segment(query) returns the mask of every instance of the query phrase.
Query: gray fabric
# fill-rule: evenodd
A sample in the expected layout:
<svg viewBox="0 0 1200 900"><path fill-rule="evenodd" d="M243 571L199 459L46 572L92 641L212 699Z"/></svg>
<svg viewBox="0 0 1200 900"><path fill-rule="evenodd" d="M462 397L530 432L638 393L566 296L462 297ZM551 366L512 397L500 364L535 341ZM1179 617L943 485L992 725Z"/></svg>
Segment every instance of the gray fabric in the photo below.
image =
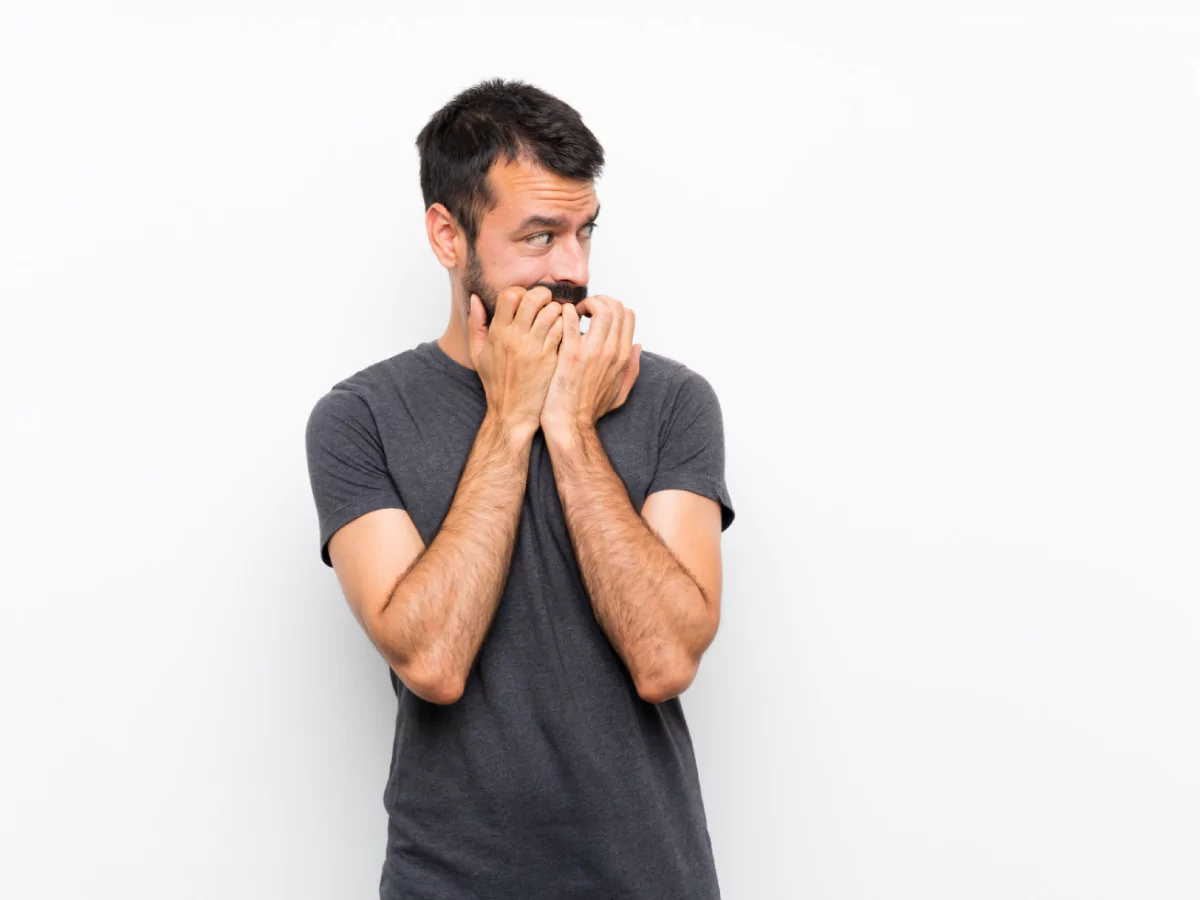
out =
<svg viewBox="0 0 1200 900"><path fill-rule="evenodd" d="M503 597L458 703L432 705L413 694L388 668L399 702L392 757L383 799L389 818L380 893L382 900L473 898L644 898L654 900L719 898L719 890L689 730L679 697L656 705L642 701L622 660L595 619L568 535L547 449L540 431L535 436L518 534ZM306 427L308 466L318 515L321 559L329 566L327 541L339 527L373 509L405 508L428 547L447 513L487 405L478 373L450 358L433 340L372 365L337 384L315 404ZM720 501L724 530L735 518L725 481L722 415L716 395L704 377L673 360L643 349L640 374L624 405L599 420L598 434L637 511L652 491L679 487Z"/></svg>

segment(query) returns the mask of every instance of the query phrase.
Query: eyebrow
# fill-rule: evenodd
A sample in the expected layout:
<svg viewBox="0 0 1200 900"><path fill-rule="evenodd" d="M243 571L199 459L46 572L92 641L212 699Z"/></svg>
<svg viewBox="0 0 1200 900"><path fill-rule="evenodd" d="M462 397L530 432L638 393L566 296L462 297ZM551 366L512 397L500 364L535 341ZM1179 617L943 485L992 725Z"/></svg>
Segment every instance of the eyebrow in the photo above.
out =
<svg viewBox="0 0 1200 900"><path fill-rule="evenodd" d="M562 217L557 216L551 217L534 215L525 219L516 230L521 232L534 227L557 229L565 226L566 220ZM598 203L595 211L584 225L595 223L600 211L600 203Z"/></svg>

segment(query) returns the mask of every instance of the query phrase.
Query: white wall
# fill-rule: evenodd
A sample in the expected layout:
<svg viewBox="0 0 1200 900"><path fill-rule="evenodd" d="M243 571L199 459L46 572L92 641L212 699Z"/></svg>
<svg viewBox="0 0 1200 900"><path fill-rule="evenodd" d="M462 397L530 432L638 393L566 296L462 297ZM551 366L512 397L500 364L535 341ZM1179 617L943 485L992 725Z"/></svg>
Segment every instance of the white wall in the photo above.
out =
<svg viewBox="0 0 1200 900"><path fill-rule="evenodd" d="M727 899L1182 898L1200 896L1200 289L1200 21L1173 19L657 19L404 19L311 5L293 16L281 5L238 20L158 15L66 19L9 17L0 31L3 346L3 820L0 895L15 898L342 898L375 896L385 837L382 801L395 709L385 670L319 559L302 428L314 400L341 376L441 333L448 311L448 285L424 238L414 138L427 117L461 88L491 75L526 78L577 106L608 151L591 285L638 311L638 340L705 373L722 398L736 523L726 534L723 626L684 702L694 737L721 882Z"/></svg>

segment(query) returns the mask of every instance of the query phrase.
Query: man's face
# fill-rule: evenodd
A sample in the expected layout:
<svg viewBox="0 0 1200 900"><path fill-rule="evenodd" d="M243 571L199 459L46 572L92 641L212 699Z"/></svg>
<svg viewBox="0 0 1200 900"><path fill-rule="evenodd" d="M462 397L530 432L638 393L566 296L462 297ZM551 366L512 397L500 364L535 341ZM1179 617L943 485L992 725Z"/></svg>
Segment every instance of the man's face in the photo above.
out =
<svg viewBox="0 0 1200 900"><path fill-rule="evenodd" d="M600 209L592 181L571 181L524 161L493 165L488 177L497 203L482 219L475 248L468 248L468 262L462 278L466 296L475 293L480 297L490 326L499 290L518 284L527 289L540 285L550 288L555 301L578 303L588 296L587 286L592 224Z"/></svg>

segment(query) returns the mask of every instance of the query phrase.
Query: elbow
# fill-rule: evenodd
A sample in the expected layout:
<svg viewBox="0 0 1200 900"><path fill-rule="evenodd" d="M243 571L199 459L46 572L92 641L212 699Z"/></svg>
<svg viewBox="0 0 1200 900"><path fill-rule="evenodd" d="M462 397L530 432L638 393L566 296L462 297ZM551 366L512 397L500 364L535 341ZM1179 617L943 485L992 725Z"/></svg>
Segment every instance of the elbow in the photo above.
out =
<svg viewBox="0 0 1200 900"><path fill-rule="evenodd" d="M407 665L392 664L392 668L400 679L410 691L422 699L440 705L452 705L462 698L466 685L462 678L449 676L418 664L411 663Z"/></svg>
<svg viewBox="0 0 1200 900"><path fill-rule="evenodd" d="M634 680L640 698L647 703L656 704L670 700L682 694L693 682L697 674L699 661L690 658L672 666L657 666L648 676Z"/></svg>
<svg viewBox="0 0 1200 900"><path fill-rule="evenodd" d="M445 665L436 665L428 653L415 651L411 648L400 648L389 636L377 619L368 623L371 627L367 629L367 633L388 663L392 670L409 691L424 700L441 705L449 705L459 701L465 689L465 677L446 671Z"/></svg>
<svg viewBox="0 0 1200 900"><path fill-rule="evenodd" d="M461 699L465 687L461 681L444 680L430 685L420 696L429 702L441 705L452 705Z"/></svg>

